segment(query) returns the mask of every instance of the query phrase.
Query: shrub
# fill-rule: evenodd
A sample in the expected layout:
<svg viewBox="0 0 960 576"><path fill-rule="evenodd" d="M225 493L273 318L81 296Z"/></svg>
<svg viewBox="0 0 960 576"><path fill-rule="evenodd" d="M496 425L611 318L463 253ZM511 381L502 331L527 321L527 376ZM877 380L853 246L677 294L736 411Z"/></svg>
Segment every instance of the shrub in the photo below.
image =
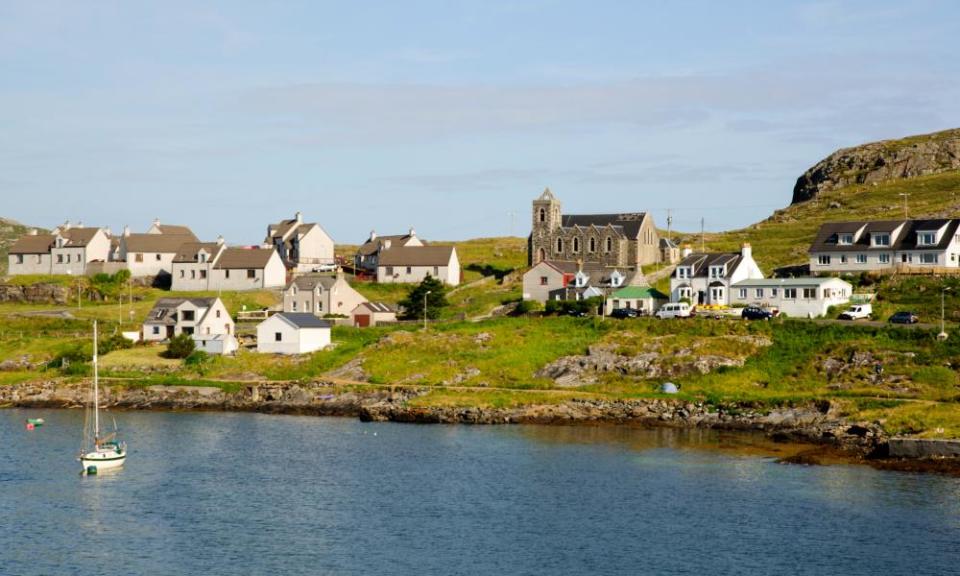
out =
<svg viewBox="0 0 960 576"><path fill-rule="evenodd" d="M539 311L543 308L540 302L533 300L522 300L517 305L513 313L516 315L524 315Z"/></svg>
<svg viewBox="0 0 960 576"><path fill-rule="evenodd" d="M423 317L424 296L426 296L427 312L427 318L436 319L440 317L442 309L448 306L448 302L446 298L446 288L441 281L428 275L421 283L410 289L406 299L398 304L405 310L404 316L409 319L418 319Z"/></svg>
<svg viewBox="0 0 960 576"><path fill-rule="evenodd" d="M195 348L195 342L189 334L183 333L171 338L166 350L162 353L162 357L176 359L185 359L193 353Z"/></svg>

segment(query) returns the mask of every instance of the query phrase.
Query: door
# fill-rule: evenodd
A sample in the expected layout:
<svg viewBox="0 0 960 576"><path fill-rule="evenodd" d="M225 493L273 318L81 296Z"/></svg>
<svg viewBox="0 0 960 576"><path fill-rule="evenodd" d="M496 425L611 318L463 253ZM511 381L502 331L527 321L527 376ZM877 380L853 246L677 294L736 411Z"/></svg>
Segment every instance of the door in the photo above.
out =
<svg viewBox="0 0 960 576"><path fill-rule="evenodd" d="M370 323L370 315L355 315L355 325L358 327L369 327Z"/></svg>

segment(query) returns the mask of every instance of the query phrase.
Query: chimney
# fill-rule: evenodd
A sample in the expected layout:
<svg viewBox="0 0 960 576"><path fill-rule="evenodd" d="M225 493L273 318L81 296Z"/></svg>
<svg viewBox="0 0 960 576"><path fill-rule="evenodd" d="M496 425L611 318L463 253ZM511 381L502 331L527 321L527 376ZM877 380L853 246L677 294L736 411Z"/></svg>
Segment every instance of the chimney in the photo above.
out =
<svg viewBox="0 0 960 576"><path fill-rule="evenodd" d="M122 233L124 237L129 237L130 235L130 229L128 225L124 225L123 231Z"/></svg>
<svg viewBox="0 0 960 576"><path fill-rule="evenodd" d="M298 225L302 223L302 212L298 211L295 214L295 219Z"/></svg>
<svg viewBox="0 0 960 576"><path fill-rule="evenodd" d="M71 224L69 220L66 220L64 224L61 227L62 230L68 230L71 228Z"/></svg>
<svg viewBox="0 0 960 576"><path fill-rule="evenodd" d="M369 241L373 241L376 240L377 236L375 230L371 230L369 238Z"/></svg>
<svg viewBox="0 0 960 576"><path fill-rule="evenodd" d="M160 227L161 223L159 218L155 218L153 222L153 226Z"/></svg>
<svg viewBox="0 0 960 576"><path fill-rule="evenodd" d="M38 230L35 228L31 228L28 233L29 235L34 236L38 235Z"/></svg>
<svg viewBox="0 0 960 576"><path fill-rule="evenodd" d="M750 243L743 243L741 250L741 255L744 260L751 259L752 261L752 249Z"/></svg>
<svg viewBox="0 0 960 576"><path fill-rule="evenodd" d="M112 237L112 232L109 226L103 229L106 236L108 237Z"/></svg>
<svg viewBox="0 0 960 576"><path fill-rule="evenodd" d="M82 228L83 226L83 221L81 220L77 222L77 227Z"/></svg>
<svg viewBox="0 0 960 576"><path fill-rule="evenodd" d="M681 253L681 258L685 258L691 255L692 254L692 250L690 246L691 245L684 245L684 246Z"/></svg>
<svg viewBox="0 0 960 576"><path fill-rule="evenodd" d="M219 245L223 245L224 243L224 239L222 235L218 235L216 242Z"/></svg>
<svg viewBox="0 0 960 576"><path fill-rule="evenodd" d="M409 229L409 236L412 237L416 237L416 233L415 228L411 226Z"/></svg>

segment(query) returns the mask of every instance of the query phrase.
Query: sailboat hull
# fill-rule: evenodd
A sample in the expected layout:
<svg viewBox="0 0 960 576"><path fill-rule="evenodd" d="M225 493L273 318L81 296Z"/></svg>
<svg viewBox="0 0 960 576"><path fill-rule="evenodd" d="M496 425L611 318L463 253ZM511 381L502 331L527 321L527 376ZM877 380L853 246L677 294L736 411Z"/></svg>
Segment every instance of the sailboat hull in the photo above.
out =
<svg viewBox="0 0 960 576"><path fill-rule="evenodd" d="M80 460L84 470L92 466L100 470L104 470L122 467L126 458L126 454L112 450L108 451L100 451L92 452L81 455Z"/></svg>

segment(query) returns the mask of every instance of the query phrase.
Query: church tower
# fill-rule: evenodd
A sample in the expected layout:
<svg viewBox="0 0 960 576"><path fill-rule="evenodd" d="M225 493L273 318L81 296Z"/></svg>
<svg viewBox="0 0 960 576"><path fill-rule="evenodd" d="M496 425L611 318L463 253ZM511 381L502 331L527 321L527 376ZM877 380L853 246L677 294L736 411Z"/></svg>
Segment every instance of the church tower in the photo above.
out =
<svg viewBox="0 0 960 576"><path fill-rule="evenodd" d="M542 194L532 202L532 225L529 246L529 261L531 265L535 264L547 258L554 232L558 231L561 226L561 205L559 201L547 187Z"/></svg>

